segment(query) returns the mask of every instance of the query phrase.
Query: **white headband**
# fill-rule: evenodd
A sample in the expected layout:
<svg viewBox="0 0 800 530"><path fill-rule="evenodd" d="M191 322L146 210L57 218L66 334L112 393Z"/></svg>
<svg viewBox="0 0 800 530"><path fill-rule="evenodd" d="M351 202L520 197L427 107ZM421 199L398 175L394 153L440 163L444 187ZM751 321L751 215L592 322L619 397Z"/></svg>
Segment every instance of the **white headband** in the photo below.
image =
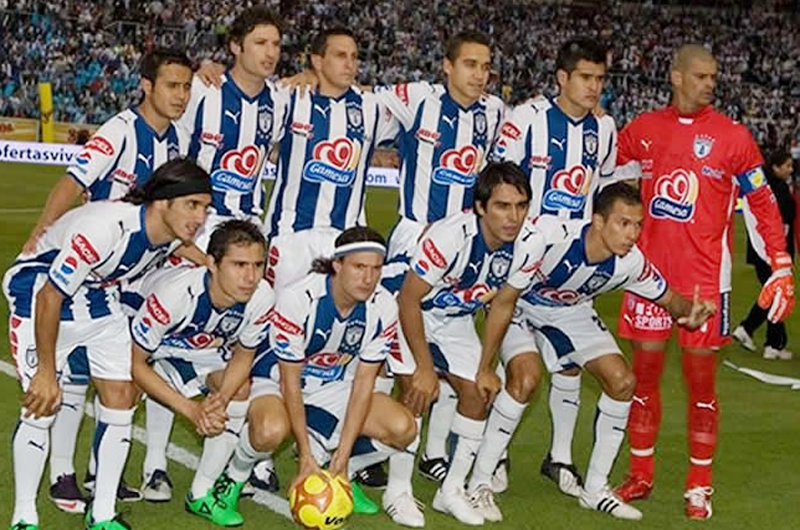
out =
<svg viewBox="0 0 800 530"><path fill-rule="evenodd" d="M378 242L368 241L361 242L356 242L345 244L335 248L334 255L334 259L341 258L348 254L359 252L376 252L385 256L386 252L386 249L384 245Z"/></svg>

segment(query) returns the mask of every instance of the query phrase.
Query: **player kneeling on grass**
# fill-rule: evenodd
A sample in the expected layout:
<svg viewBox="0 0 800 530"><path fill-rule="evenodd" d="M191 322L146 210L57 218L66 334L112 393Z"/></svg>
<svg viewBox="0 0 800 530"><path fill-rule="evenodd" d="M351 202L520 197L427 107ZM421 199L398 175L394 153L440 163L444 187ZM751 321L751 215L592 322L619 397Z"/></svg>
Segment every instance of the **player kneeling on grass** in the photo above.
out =
<svg viewBox="0 0 800 530"><path fill-rule="evenodd" d="M333 259L317 259L307 277L279 291L272 317L268 343L263 345L252 374L251 404L248 414L248 422L224 479L232 480L240 490L256 462L276 449L290 433L294 435L299 456L298 473L288 491L327 461L330 474L351 477L358 471L406 448L416 437L416 426L410 411L384 393L374 392L375 379L396 337L397 307L394 298L378 284L385 252L384 239L366 226L345 230L335 241L335 253ZM237 497L231 497L232 506Z"/></svg>
<svg viewBox="0 0 800 530"><path fill-rule="evenodd" d="M223 526L239 526L244 521L234 507L225 502L232 484L226 482L214 483L222 472L236 446L247 412L249 388L249 375L255 355L255 347L265 338L268 327L268 315L274 300L272 289L264 279L266 243L259 228L248 221L232 220L222 224L212 232L208 248L207 268L182 268L159 272L145 294L146 300L132 321L134 381L148 396L182 414L194 424L198 433L206 437L200 462L185 503L186 510ZM201 402L191 399L202 394L207 395Z"/></svg>
<svg viewBox="0 0 800 530"><path fill-rule="evenodd" d="M510 286L498 293L487 316L485 346L492 351L502 342L501 357L506 368L506 384L495 401L470 482L470 491L482 491L491 496L490 480L501 454L505 450L540 379L542 358L550 374L578 365L598 380L602 389L594 424L595 441L584 486L579 495L580 506L627 519L641 519L641 512L619 499L608 486L608 477L623 441L636 379L612 336L591 304L592 299L610 290L625 289L664 307L681 325L691 329L699 328L717 310L712 302L699 299L698 294L691 302L671 290L662 276L635 245L642 227L643 211L638 191L625 183L615 183L603 189L596 200L591 221L564 221L548 216L538 217L536 225L545 235L548 247L539 270L529 285L522 292Z"/></svg>

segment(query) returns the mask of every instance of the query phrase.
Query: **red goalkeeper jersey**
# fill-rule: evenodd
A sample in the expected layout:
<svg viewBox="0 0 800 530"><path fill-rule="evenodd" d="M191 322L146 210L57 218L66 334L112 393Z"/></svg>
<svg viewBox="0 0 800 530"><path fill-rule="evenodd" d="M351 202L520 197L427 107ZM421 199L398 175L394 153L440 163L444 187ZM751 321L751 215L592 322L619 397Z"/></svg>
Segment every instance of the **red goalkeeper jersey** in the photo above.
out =
<svg viewBox="0 0 800 530"><path fill-rule="evenodd" d="M761 255L770 256L786 248L779 212L762 170L763 159L748 129L708 106L692 116L681 116L674 106L637 116L619 136L617 168L621 176L641 177L640 186L645 215L643 230L638 245L664 275L672 288L686 296L691 296L695 285L699 285L703 296L730 291L731 281L733 215L740 190L745 200L745 216L752 241Z"/></svg>

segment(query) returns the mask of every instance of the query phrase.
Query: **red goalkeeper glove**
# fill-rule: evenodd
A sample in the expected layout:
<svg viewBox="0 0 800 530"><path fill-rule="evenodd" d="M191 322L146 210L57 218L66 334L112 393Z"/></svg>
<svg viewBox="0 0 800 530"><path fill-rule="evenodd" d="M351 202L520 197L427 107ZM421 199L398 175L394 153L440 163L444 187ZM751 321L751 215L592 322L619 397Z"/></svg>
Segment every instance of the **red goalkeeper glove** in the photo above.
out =
<svg viewBox="0 0 800 530"><path fill-rule="evenodd" d="M763 287L757 301L758 305L763 309L768 309L767 319L773 323L782 321L790 315L795 305L794 289L791 265L792 261L790 255L785 252L780 252L771 258L772 274Z"/></svg>

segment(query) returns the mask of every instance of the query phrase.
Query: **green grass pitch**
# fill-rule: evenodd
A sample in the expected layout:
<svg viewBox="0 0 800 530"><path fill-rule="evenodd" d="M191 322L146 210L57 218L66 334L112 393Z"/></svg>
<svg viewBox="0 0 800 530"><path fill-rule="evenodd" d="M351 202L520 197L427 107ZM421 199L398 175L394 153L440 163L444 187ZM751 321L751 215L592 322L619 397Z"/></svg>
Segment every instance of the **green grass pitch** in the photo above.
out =
<svg viewBox="0 0 800 530"><path fill-rule="evenodd" d="M688 458L685 429L685 399L678 352L672 348L663 382L664 419L658 445L657 484L651 499L636 505L645 513L641 523L623 522L579 508L575 500L562 495L538 473L539 465L549 445L549 419L547 413L546 384L541 388L511 445L512 470L510 490L497 498L506 520L490 526L497 529L614 528L666 529L696 527L727 529L769 528L774 530L800 528L800 509L795 505L800 487L800 392L763 384L722 366L718 372L718 388L722 410L720 442L715 462L714 518L706 523L690 523L684 519L682 493ZM28 234L50 188L64 168L0 163L0 269L6 271ZM156 505L144 503L118 507L136 529L213 528L211 524L184 513L180 498L190 485L191 471L171 462L170 472L175 481L175 498L170 504ZM0 462L0 512L0 524L8 524L13 506L12 467L9 442L18 414L21 393L14 379L0 374L0 436L4 448ZM743 228L737 219L733 304L734 326L744 315L758 292L755 274L743 261ZM592 419L599 388L586 376L582 396L583 403L574 445L575 462L584 473L592 441ZM720 357L749 367L791 377L800 377L800 358L789 362L766 361L733 345L725 349ZM370 190L367 203L370 223L387 235L396 217L396 192L392 190ZM241 503L247 528L294 528L290 520L248 500ZM42 529L79 528L80 518L58 512L48 500L45 484L38 495ZM171 441L198 454L200 442L186 422L178 421ZM384 514L373 516L354 516L347 525L353 529L396 527ZM126 473L129 483L139 485L144 446L134 443ZM603 297L596 303L607 324L615 329L619 294ZM76 458L80 477L85 469L92 430L87 420L82 429ZM288 483L295 469L290 451L284 450L276 458L282 485ZM461 524L428 508L426 514L428 528L449 530ZM796 312L789 320L790 348L800 354L800 318ZM433 484L415 475L415 494L429 505L434 492ZM627 448L622 451L611 480L618 484L627 466ZM0 359L10 361L6 340L0 346ZM7 318L2 319L2 332L6 335ZM140 409L136 422L141 425L144 417ZM372 491L370 496L379 501L381 493ZM757 342L763 341L763 330L756 335Z"/></svg>

